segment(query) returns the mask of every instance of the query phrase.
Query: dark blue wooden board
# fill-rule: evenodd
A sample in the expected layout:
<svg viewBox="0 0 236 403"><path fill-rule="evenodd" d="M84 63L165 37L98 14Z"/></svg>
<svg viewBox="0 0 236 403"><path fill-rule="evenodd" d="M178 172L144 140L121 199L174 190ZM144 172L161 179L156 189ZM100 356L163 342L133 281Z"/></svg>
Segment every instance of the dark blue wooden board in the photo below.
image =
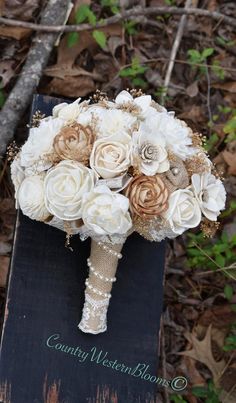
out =
<svg viewBox="0 0 236 403"><path fill-rule="evenodd" d="M73 237L72 244L74 253L64 247L65 237L64 233L45 224L33 221L19 213L17 220L13 253L8 284L8 290L1 344L0 371L0 402L9 403L95 403L118 402L122 403L145 402L155 402L158 385L155 381L158 365L158 341L160 318L162 309L163 275L165 244L149 242L137 234L132 234L128 239L123 249L123 257L119 264L116 283L113 288L108 315L108 331L98 335L83 334L77 327L81 316L84 299L84 284L87 273L86 261L90 250L90 240L81 242L78 236ZM33 106L33 112L38 109L48 115L58 99L47 97L35 96ZM99 355L101 362L96 362L95 357ZM106 359L103 366L102 358Z"/></svg>

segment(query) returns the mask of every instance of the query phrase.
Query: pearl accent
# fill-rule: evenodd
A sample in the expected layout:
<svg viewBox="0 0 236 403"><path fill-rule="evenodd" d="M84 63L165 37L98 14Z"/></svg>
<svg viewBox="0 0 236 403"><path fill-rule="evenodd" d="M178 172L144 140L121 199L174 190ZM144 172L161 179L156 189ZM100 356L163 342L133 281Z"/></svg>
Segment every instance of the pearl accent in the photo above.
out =
<svg viewBox="0 0 236 403"><path fill-rule="evenodd" d="M87 278L85 282L85 285L92 291L96 294L97 294L106 298L111 298L111 294L109 293L103 292L94 287L89 283L88 278Z"/></svg>
<svg viewBox="0 0 236 403"><path fill-rule="evenodd" d="M111 249L106 245L100 241L99 240L98 244L102 249L106 251L110 254L118 258L119 259L123 258L122 257L122 254Z"/></svg>
<svg viewBox="0 0 236 403"><path fill-rule="evenodd" d="M94 274L96 276L102 280L104 280L106 282L114 282L116 281L116 277L109 278L102 275L98 272L95 270L96 269L92 266L91 261L89 257L87 260L87 263L90 269Z"/></svg>
<svg viewBox="0 0 236 403"><path fill-rule="evenodd" d="M177 168L173 168L172 171L174 175L177 175L179 173L179 169Z"/></svg>

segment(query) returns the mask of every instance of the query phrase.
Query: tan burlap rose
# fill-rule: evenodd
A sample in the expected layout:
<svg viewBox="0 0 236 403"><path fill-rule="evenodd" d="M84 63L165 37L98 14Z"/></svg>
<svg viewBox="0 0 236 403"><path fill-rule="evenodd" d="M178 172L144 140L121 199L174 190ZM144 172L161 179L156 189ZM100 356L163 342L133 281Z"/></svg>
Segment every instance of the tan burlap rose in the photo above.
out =
<svg viewBox="0 0 236 403"><path fill-rule="evenodd" d="M171 193L177 189L182 188L180 189L186 188L189 184L189 176L186 168L183 162L179 157L175 156L172 154L169 158L170 165L170 169L161 175L164 182L169 191L169 193Z"/></svg>
<svg viewBox="0 0 236 403"><path fill-rule="evenodd" d="M94 142L95 136L92 130L89 126L84 126L78 123L74 123L69 126L62 128L58 135L55 137L53 145L56 153L61 160L69 159L71 160L75 160L84 164L87 165L92 148Z"/></svg>
<svg viewBox="0 0 236 403"><path fill-rule="evenodd" d="M155 217L159 215L168 208L168 198L169 194L168 190L163 181L159 175L151 176L140 175L132 179L125 191L125 195L129 198L130 204L130 209L133 214L147 219Z"/></svg>

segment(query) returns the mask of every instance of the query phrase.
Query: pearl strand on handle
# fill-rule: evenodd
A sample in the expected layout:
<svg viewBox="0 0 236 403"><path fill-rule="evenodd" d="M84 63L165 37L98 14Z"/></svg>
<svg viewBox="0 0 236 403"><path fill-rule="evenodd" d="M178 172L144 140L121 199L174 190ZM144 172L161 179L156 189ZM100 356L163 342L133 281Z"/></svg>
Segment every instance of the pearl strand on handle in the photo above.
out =
<svg viewBox="0 0 236 403"><path fill-rule="evenodd" d="M97 272L93 266L92 265L90 258L88 258L87 261L87 263L90 269L94 274L96 276L102 280L104 280L106 282L114 282L116 281L116 277L109 278L104 276Z"/></svg>
<svg viewBox="0 0 236 403"><path fill-rule="evenodd" d="M122 254L111 249L106 245L100 241L99 240L98 244L101 248L110 254L114 255L115 256L119 259L123 258L122 257Z"/></svg>
<svg viewBox="0 0 236 403"><path fill-rule="evenodd" d="M106 298L110 298L111 296L111 294L109 293L103 292L99 290L94 287L89 283L88 278L87 278L85 282L85 285L92 291L97 294Z"/></svg>

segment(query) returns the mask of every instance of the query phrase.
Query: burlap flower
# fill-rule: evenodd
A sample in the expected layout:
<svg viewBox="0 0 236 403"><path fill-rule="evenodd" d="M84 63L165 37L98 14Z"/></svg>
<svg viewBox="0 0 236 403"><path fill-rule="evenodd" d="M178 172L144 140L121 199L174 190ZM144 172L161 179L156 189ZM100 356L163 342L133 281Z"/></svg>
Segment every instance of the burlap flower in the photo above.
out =
<svg viewBox="0 0 236 403"><path fill-rule="evenodd" d="M174 191L179 188L186 188L189 184L189 178L188 173L182 160L178 157L171 154L170 159L169 157L170 165L170 169L162 174L162 178L164 182L170 193Z"/></svg>
<svg viewBox="0 0 236 403"><path fill-rule="evenodd" d="M88 164L89 155L90 155L95 136L92 130L89 126L84 126L78 123L73 123L72 125L62 128L58 135L55 137L53 145L56 153L61 160L65 160L67 159L71 160L75 160L82 163L86 165Z"/></svg>
<svg viewBox="0 0 236 403"><path fill-rule="evenodd" d="M129 198L130 204L130 209L132 214L148 219L150 219L159 215L168 208L168 199L169 193L162 179L158 175L154 176L149 176L141 175L134 178L129 184L125 191L125 195Z"/></svg>

